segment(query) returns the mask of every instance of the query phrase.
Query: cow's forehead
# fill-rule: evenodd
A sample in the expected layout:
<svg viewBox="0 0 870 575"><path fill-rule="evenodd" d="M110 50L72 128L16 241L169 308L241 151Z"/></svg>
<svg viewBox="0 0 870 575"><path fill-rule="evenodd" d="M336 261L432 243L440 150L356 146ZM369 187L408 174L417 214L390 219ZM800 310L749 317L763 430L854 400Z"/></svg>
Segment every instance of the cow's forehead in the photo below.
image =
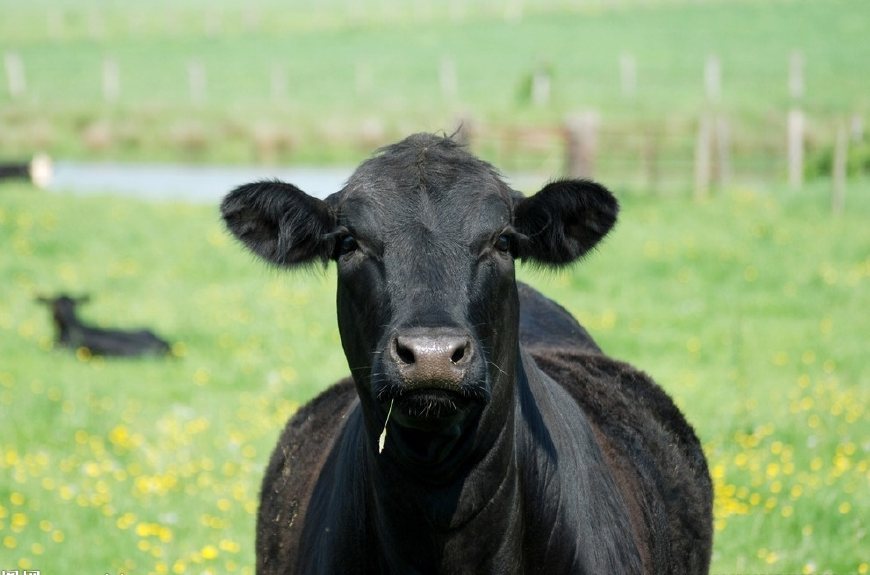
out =
<svg viewBox="0 0 870 575"><path fill-rule="evenodd" d="M449 140L437 139L418 142L404 141L383 151L378 155L362 164L352 175L340 196L338 204L339 219L341 223L355 227L363 227L372 231L422 228L466 236L484 233L490 228L507 225L511 218L511 191L492 166L476 158Z"/></svg>

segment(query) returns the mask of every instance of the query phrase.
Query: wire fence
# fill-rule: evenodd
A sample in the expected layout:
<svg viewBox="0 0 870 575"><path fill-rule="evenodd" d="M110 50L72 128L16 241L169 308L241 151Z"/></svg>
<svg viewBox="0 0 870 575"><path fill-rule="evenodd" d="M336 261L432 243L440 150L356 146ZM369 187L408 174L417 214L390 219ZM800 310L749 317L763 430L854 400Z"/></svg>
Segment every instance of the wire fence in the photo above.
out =
<svg viewBox="0 0 870 575"><path fill-rule="evenodd" d="M799 191L808 179L828 179L832 186L832 203L835 211L842 211L846 184L849 178L867 167L855 165L866 158L849 150L867 148L861 116L854 116L849 122L832 118L806 120L797 109L762 126L763 136L759 137L759 126L734 121L725 116L712 114L682 121L664 121L639 125L604 120L595 112L584 112L563 124L547 127L478 125L463 118L460 129L468 132L461 137L507 171L558 174L573 177L597 178L617 185L649 190L690 190L696 197L703 198L719 189L746 183L781 183ZM795 117L802 118L795 127Z"/></svg>
<svg viewBox="0 0 870 575"><path fill-rule="evenodd" d="M611 0L477 1L319 0L238 4L164 1L141 7L99 2L36 2L23 9L27 17L0 21L0 34L6 45L22 44L22 39L91 39L100 47L62 65L75 67L75 83L56 73L59 65L36 52L2 51L4 90L0 89L0 151L64 147L94 155L121 149L158 149L203 158L219 145L247 149L255 161L288 163L300 161L299 150L341 147L366 152L415 130L462 126L471 147L506 170L597 177L647 189L690 188L700 197L720 187L746 180L781 181L799 189L807 177L831 178L842 189L850 174L870 171L870 150L864 128L864 99L852 110L848 101L821 104L806 98L805 58L797 48L775 66L730 69L716 53L696 58L697 69L661 69L626 49L586 75L556 71L544 61L527 68L506 66L501 85L481 78L448 50L422 66L428 70L413 92L404 93L397 80L412 75L410 70L389 67L361 56L327 72L359 107L336 113L320 101L331 91L312 89L303 97L295 87L312 79L290 65L246 54L229 63L222 52L175 53L161 66L142 66L130 52L112 53L112 38L203 36L217 38L324 26L375 25L399 21L426 22L503 19L510 22L547 12L626 10L698 3L690 0ZM735 92L750 101L759 91L768 92L763 114L732 103ZM505 92L513 95L495 107L523 109L523 114L476 113L487 99L504 98ZM583 93L585 102L576 107L563 94ZM316 103L320 118L305 118ZM706 0L705 4L727 4L729 0ZM433 103L436 112L419 112ZM428 99L411 106L423 94Z"/></svg>

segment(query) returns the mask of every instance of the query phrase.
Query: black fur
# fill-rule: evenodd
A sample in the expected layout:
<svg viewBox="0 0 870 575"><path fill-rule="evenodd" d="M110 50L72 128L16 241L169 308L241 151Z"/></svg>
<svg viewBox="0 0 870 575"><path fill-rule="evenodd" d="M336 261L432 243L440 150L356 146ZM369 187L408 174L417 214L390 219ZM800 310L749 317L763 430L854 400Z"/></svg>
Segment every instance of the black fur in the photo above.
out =
<svg viewBox="0 0 870 575"><path fill-rule="evenodd" d="M576 261L594 247L615 224L618 212L618 202L604 187L594 182L582 180L563 180L550 183L535 195L517 203L515 215L518 230L528 238L528 256L542 264L560 266Z"/></svg>
<svg viewBox="0 0 870 575"><path fill-rule="evenodd" d="M523 283L518 282L517 286L521 304L519 332L521 342L531 351L539 347L546 348L570 344L572 348L593 353L598 353L602 351L585 328L580 325L564 308Z"/></svg>
<svg viewBox="0 0 870 575"><path fill-rule="evenodd" d="M257 570L258 574L407 573L651 573L707 573L711 548L711 484L697 436L667 395L643 373L605 356L583 327L560 306L514 279L516 258L558 267L583 257L614 225L619 204L604 187L588 181L556 181L526 200L503 183L496 170L448 139L420 133L383 150L359 167L342 190L321 202L283 184L243 186L223 202L228 228L256 253L277 265L295 265L331 256L338 268L338 324L352 377L325 392L294 415L279 440L264 478L257 527ZM379 435L387 429L384 453L378 451Z"/></svg>
<svg viewBox="0 0 870 575"><path fill-rule="evenodd" d="M238 187L225 198L221 206L221 213L229 229L253 252L268 262L281 266L289 267L317 262L326 263L332 252L333 244L325 235L334 227L334 218L328 208L320 201L310 197L295 186L277 181L263 181Z"/></svg>

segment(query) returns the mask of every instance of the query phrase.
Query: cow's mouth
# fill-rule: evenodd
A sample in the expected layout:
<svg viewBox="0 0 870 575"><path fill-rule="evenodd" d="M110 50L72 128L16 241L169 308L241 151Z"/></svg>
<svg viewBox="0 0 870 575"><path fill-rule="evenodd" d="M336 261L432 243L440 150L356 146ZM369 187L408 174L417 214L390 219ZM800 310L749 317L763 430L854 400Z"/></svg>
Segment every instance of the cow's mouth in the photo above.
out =
<svg viewBox="0 0 870 575"><path fill-rule="evenodd" d="M467 414L473 402L471 398L460 393L441 389L421 389L404 393L394 398L395 405L392 416L399 425L424 431L437 431L461 422Z"/></svg>
<svg viewBox="0 0 870 575"><path fill-rule="evenodd" d="M390 415L387 423L389 440L410 461L425 465L438 465L454 455L460 439L481 411L485 403L477 394L435 387L421 389L394 391L389 399L381 398L381 406L385 414L390 411ZM392 401L392 410L388 410Z"/></svg>
<svg viewBox="0 0 870 575"><path fill-rule="evenodd" d="M482 405L472 397L457 392L441 389L412 390L393 398L393 407L390 418L387 424L390 428L391 439L408 460L425 465L437 465L447 460L453 455L468 425Z"/></svg>

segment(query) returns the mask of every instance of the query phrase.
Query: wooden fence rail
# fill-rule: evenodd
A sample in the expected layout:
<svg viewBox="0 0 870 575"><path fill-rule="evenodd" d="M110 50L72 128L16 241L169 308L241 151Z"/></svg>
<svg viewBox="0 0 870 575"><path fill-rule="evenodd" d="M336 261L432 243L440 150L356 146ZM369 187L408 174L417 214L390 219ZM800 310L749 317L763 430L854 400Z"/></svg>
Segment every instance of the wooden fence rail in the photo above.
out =
<svg viewBox="0 0 870 575"><path fill-rule="evenodd" d="M723 114L703 114L694 125L694 135L690 124L676 130L663 124L634 125L610 123L594 110L569 116L562 125L540 126L507 126L491 125L464 118L461 136L464 143L485 153L497 163L512 171L551 172L561 170L565 177L597 178L632 183L651 190L667 186L690 187L699 201L736 181L782 181L794 186L803 185L807 141L802 113L800 131L793 126L793 114L780 125L784 137L769 136L761 140L744 134L744 127L733 123ZM817 145L831 147L833 160L830 174L832 185L832 211L843 212L848 178L847 162L849 142L855 141L855 131L863 124L859 116L853 116L849 123L839 122L834 129L814 138Z"/></svg>
<svg viewBox="0 0 870 575"><path fill-rule="evenodd" d="M807 171L808 142L812 121L824 123L825 118L808 118L803 105L805 87L803 54L796 51L789 55L787 67L788 110L781 113L782 123L770 130L758 129L753 142L747 142L745 131L722 111L724 70L720 58L713 53L707 57L702 74L704 105L698 117L675 128L666 120L657 125L622 125L595 109L574 113L557 126L487 126L464 113L457 136L472 145L491 148L509 166L520 165L523 153L540 160L548 171L561 170L566 176L590 178L617 165L621 174L634 171L645 186L655 188L676 171L692 188L700 200L744 174L748 163L763 158L773 171L766 176L786 181L793 190L801 190ZM844 210L850 143L862 143L865 137L863 116L856 114L847 122L838 122L835 137L825 136L831 150L832 210ZM453 56L443 55L432 67L432 81L443 101L455 108L463 109L460 64ZM117 105L122 99L124 74L118 58L107 53L100 62L100 92L106 105ZM29 98L26 64L17 52L8 51L3 54L6 91L10 102ZM202 107L209 101L209 72L202 58L191 57L187 62L187 97L191 106ZM635 55L624 51L616 61L623 98L638 99L643 89ZM531 72L529 102L540 109L551 105L552 79L548 67L541 63ZM358 60L349 80L360 97L373 98L380 83L370 62ZM289 102L288 88L293 82L284 66L272 65L263 94L268 94L279 107ZM376 117L377 129L367 129L365 140L368 146L388 133ZM92 35L104 35L105 23L96 11L88 20ZM217 10L206 19L206 27L218 34L225 21ZM522 0L513 0L509 12L523 14ZM62 20L48 14L49 27L62 28ZM741 148L752 148L752 155L741 152Z"/></svg>

